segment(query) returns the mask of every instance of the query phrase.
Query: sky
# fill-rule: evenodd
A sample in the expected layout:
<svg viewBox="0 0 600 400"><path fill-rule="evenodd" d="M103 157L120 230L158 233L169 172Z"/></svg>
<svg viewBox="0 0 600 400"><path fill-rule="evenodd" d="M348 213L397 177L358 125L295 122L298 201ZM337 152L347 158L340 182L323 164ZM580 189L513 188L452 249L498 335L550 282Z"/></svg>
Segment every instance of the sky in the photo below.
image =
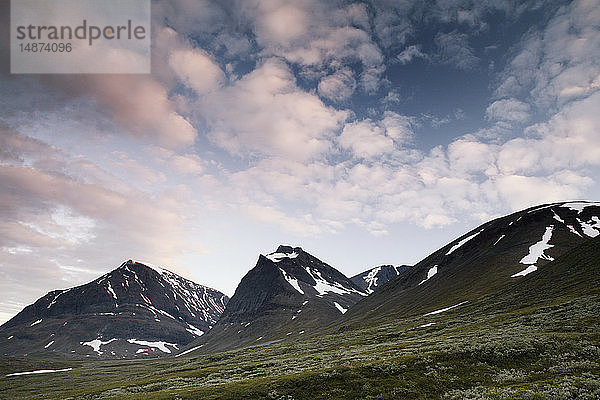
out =
<svg viewBox="0 0 600 400"><path fill-rule="evenodd" d="M21 75L8 73L7 43L0 45L0 294L0 322L5 321L49 291L84 284L132 259L159 265L232 296L241 277L256 264L258 255L273 252L279 244L297 245L350 276L381 264L412 264L487 220L537 204L574 199L600 200L600 1L439 0L435 1L382 0L370 1L293 0L177 0L152 2L152 73L139 75ZM2 21L2 37L8 36L8 21ZM0 12L6 20L6 1Z"/></svg>

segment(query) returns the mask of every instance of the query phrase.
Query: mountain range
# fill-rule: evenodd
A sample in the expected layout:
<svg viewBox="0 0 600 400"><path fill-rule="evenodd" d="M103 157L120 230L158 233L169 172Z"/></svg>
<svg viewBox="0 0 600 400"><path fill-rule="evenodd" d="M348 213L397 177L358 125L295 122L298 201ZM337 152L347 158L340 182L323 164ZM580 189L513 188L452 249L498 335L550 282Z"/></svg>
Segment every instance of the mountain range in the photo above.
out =
<svg viewBox="0 0 600 400"><path fill-rule="evenodd" d="M600 235L600 203L582 202L568 202L537 206L496 219L481 225L436 251L353 307L345 316L345 323L356 326L397 317L425 313L446 307L473 301L488 295L504 291L513 283L531 275L544 275L546 265L572 249Z"/></svg>
<svg viewBox="0 0 600 400"><path fill-rule="evenodd" d="M561 283L555 282L554 287L570 287L564 270L573 257L586 260L580 249L597 244L600 233L600 203L582 202L564 202L537 206L487 222L447 244L413 266L380 265L350 278L299 247L279 246L274 253L259 256L255 266L243 277L231 299L218 291L194 283L164 269L129 260L118 268L87 284L67 290L50 292L0 327L0 352L9 355L44 354L65 355L73 357L144 357L202 352L207 353L243 347L253 347L366 326L373 326L406 317L437 314L482 303L484 299L517 293L523 282L548 282L546 276L561 276ZM535 288L531 292L544 294Z"/></svg>

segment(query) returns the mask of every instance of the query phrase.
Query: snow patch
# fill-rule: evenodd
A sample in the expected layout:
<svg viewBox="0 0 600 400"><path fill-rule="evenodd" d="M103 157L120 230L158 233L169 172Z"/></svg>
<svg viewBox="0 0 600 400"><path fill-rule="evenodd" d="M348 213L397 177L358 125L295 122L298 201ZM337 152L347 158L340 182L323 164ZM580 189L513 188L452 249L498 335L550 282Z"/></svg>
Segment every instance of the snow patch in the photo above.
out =
<svg viewBox="0 0 600 400"><path fill-rule="evenodd" d="M302 295L304 295L304 293L302 290L299 285L299 281L296 279L288 275L283 269L279 268L285 279L292 287Z"/></svg>
<svg viewBox="0 0 600 400"><path fill-rule="evenodd" d="M118 339L114 338L104 342L102 341L98 338L88 342L81 342L80 344L84 346L88 346L92 347L93 351L97 353L99 354L97 355L102 355L103 353L104 352L100 351L101 346L112 342L117 340Z"/></svg>
<svg viewBox="0 0 600 400"><path fill-rule="evenodd" d="M506 236L504 234L502 235L494 242L493 246L494 246Z"/></svg>
<svg viewBox="0 0 600 400"><path fill-rule="evenodd" d="M348 309L343 307L339 304L336 302L334 302L334 306L343 314L345 314L345 313Z"/></svg>
<svg viewBox="0 0 600 400"><path fill-rule="evenodd" d="M344 287L341 283L337 282L329 282L324 279L321 274L318 270L312 270L308 267L305 267L305 269L308 273L315 281L314 289L319 293L319 296L323 296L325 294L329 292L340 294L344 294L357 293L366 296L366 294L362 292Z"/></svg>
<svg viewBox="0 0 600 400"><path fill-rule="evenodd" d="M599 206L600 204L600 203L596 202L588 203L590 202L572 202L561 205L561 207L570 209L578 212L578 214L582 212L586 207L593 206Z"/></svg>
<svg viewBox="0 0 600 400"><path fill-rule="evenodd" d="M449 250L446 254L447 255L449 255L459 248L463 246L466 243L471 240L482 232L485 229L481 229L480 231L473 234L465 238L460 241Z"/></svg>
<svg viewBox="0 0 600 400"><path fill-rule="evenodd" d="M595 216L588 222L582 222L582 221L578 219L578 221L580 224L582 228L584 234L589 237L593 238L599 235L600 235L600 219L596 216Z"/></svg>
<svg viewBox="0 0 600 400"><path fill-rule="evenodd" d="M423 284L425 282L437 274L438 271L437 264L429 269L427 273L427 277L418 284L419 285Z"/></svg>
<svg viewBox="0 0 600 400"><path fill-rule="evenodd" d="M277 253L277 252L269 254L265 256L267 258L273 262L279 262L285 258L288 258L292 259L298 257L298 253L294 252L290 253Z"/></svg>
<svg viewBox="0 0 600 400"><path fill-rule="evenodd" d="M36 321L31 324L30 323L30 327L34 326L42 322L42 319L40 319Z"/></svg>
<svg viewBox="0 0 600 400"><path fill-rule="evenodd" d="M118 305L117 302L117 298L116 294L113 289L110 282L111 281L107 281L107 289L110 294L111 294L115 301L115 307L119 306Z"/></svg>
<svg viewBox="0 0 600 400"><path fill-rule="evenodd" d="M382 267L376 267L371 270L364 278L364 280L368 285L366 289L367 293L372 294L374 291L373 287L377 287L377 282L378 278L377 275L380 271ZM396 271L398 275L398 271L396 270Z"/></svg>
<svg viewBox="0 0 600 400"><path fill-rule="evenodd" d="M423 328L435 325L437 323L435 322L429 322L431 323L427 323L419 326L416 328Z"/></svg>
<svg viewBox="0 0 600 400"><path fill-rule="evenodd" d="M566 225L568 229L569 229L571 233L575 234L580 237L582 237L582 235L577 231L576 231L572 225Z"/></svg>
<svg viewBox="0 0 600 400"><path fill-rule="evenodd" d="M51 346L54 342L54 340L51 341L43 347L45 348L46 349Z"/></svg>
<svg viewBox="0 0 600 400"><path fill-rule="evenodd" d="M548 226L541 240L533 245L529 247L529 254L521 259L520 263L528 265L531 264L535 264L540 258L547 260L553 260L553 258L544 254L544 251L552 247L549 242L552 236L554 226Z"/></svg>
<svg viewBox="0 0 600 400"><path fill-rule="evenodd" d="M126 340L130 343L149 347L154 348L156 348L165 353L171 353L171 349L170 349L166 346L171 346L177 349L178 344L167 343L169 342L159 341L153 342L141 340L133 339Z"/></svg>
<svg viewBox="0 0 600 400"><path fill-rule="evenodd" d="M58 293L47 307L47 309L49 309L55 304L57 300L62 294L67 292L71 290L72 289L66 289L68 290L61 291Z"/></svg>
<svg viewBox="0 0 600 400"><path fill-rule="evenodd" d="M445 312L460 306L464 304L468 303L468 301L464 301L462 302L452 306L437 310L424 314L422 315L424 316L433 315Z"/></svg>
<svg viewBox="0 0 600 400"><path fill-rule="evenodd" d="M9 340L13 338L15 336L12 335L8 337L7 340Z"/></svg>
<svg viewBox="0 0 600 400"><path fill-rule="evenodd" d="M550 239L551 239L554 226L548 226L541 240L533 245L529 247L529 254L524 257L519 262L528 266L527 268L515 274L511 275L511 277L515 277L524 276L528 274L537 270L537 266L534 265L541 259L552 261L554 259L544 253L544 251L555 246L549 244Z"/></svg>
<svg viewBox="0 0 600 400"><path fill-rule="evenodd" d="M179 357L189 353L198 349L204 346L204 344L198 346L196 346L181 353L174 356L175 357Z"/></svg>
<svg viewBox="0 0 600 400"><path fill-rule="evenodd" d="M6 377L15 376L25 375L34 374L41 374L50 373L63 372L70 371L74 368L64 368L66 369L51 370L49 369L45 370L41 370L22 372L12 373L5 375Z"/></svg>
<svg viewBox="0 0 600 400"><path fill-rule="evenodd" d="M559 222L564 224L566 222L559 216L558 216L554 210L552 210L553 212L553 218Z"/></svg>
<svg viewBox="0 0 600 400"><path fill-rule="evenodd" d="M205 332L196 327L190 324L188 324L188 328L186 328L186 331L196 336L202 336L204 333Z"/></svg>
<svg viewBox="0 0 600 400"><path fill-rule="evenodd" d="M523 270L518 273L511 275L511 277L515 277L524 276L528 275L528 274L536 271L538 266L532 265L529 266Z"/></svg>

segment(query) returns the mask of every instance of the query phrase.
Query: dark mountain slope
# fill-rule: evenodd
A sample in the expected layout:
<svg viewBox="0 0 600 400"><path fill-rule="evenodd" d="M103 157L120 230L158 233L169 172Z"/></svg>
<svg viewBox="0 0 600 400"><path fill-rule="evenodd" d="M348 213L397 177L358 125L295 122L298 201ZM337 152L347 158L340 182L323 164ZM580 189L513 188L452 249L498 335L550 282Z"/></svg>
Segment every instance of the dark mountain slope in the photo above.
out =
<svg viewBox="0 0 600 400"><path fill-rule="evenodd" d="M69 289L52 291L29 306L0 327L0 354L21 355L36 353L68 354L73 356L134 357L169 354L200 336L216 323L228 300L227 296L213 289L199 285L161 268L148 266L130 260L114 270L87 284Z"/></svg>
<svg viewBox="0 0 600 400"><path fill-rule="evenodd" d="M395 279L389 282L370 296L351 308L344 318L347 324L356 326L367 323L371 324L392 317L415 315L476 299L496 293L507 285L535 274L541 274L550 261L600 234L600 203L571 202L538 206L497 219L484 224L435 252Z"/></svg>
<svg viewBox="0 0 600 400"><path fill-rule="evenodd" d="M364 291L369 294L373 293L377 289L389 281L395 278L402 273L410 269L410 266L404 265L399 266L387 265L383 265L367 270L350 278L356 285Z"/></svg>
<svg viewBox="0 0 600 400"><path fill-rule="evenodd" d="M279 246L277 251L266 256L260 255L256 266L244 276L215 327L207 334L194 342L193 346L201 346L204 351L263 344L269 341L298 336L321 327L340 317L351 306L366 295L352 281L337 270L297 247Z"/></svg>

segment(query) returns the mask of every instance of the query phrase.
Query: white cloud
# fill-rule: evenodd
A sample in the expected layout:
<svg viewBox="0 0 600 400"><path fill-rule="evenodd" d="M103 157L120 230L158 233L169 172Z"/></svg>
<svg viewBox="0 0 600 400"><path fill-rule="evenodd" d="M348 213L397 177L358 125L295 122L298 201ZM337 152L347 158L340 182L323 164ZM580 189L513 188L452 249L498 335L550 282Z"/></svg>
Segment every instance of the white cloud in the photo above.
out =
<svg viewBox="0 0 600 400"><path fill-rule="evenodd" d="M392 139L386 136L384 128L378 126L370 121L364 120L362 121L354 122L346 125L343 130L342 134L338 138L338 143L344 148L350 149L358 158L367 158L376 157L386 153L390 153L394 151L394 143Z"/></svg>
<svg viewBox="0 0 600 400"><path fill-rule="evenodd" d="M355 80L352 75L352 71L348 69L343 69L321 79L318 86L318 90L320 95L330 100L338 102L343 101L352 96L357 85Z"/></svg>
<svg viewBox="0 0 600 400"><path fill-rule="evenodd" d="M523 96L530 92L532 102L543 110L557 111L563 105L570 101L581 99L600 89L600 65L596 57L600 49L600 39L597 33L597 27L600 22L600 4L583 0L571 2L560 9L541 32L530 34L521 44L519 52L509 64L503 73L503 78L495 93L500 97Z"/></svg>
<svg viewBox="0 0 600 400"><path fill-rule="evenodd" d="M307 33L307 30L310 19L308 13L300 8L287 2L282 2L274 1L274 2L259 3L260 11L260 16L256 20L256 32L259 39L270 43L277 46L288 46L300 37Z"/></svg>
<svg viewBox="0 0 600 400"><path fill-rule="evenodd" d="M495 163L496 156L495 154L496 146L491 146L477 141L472 138L461 138L451 143L448 147L447 151L449 163L454 171L460 176L464 176L464 174L477 173L482 173L486 175L492 175L496 172Z"/></svg>
<svg viewBox="0 0 600 400"><path fill-rule="evenodd" d="M567 184L563 184L552 177L542 177L514 175L498 177L495 185L501 197L514 211L545 202L551 202L577 198L580 193L580 188Z"/></svg>
<svg viewBox="0 0 600 400"><path fill-rule="evenodd" d="M95 100L103 112L107 112L118 124L125 128L122 133L173 148L189 146L196 140L197 132L187 119L179 113L170 98L166 87L148 75L76 75L67 77L55 76L47 79L54 87L58 87L75 97L83 95L88 96Z"/></svg>
<svg viewBox="0 0 600 400"><path fill-rule="evenodd" d="M196 174L201 173L204 169L203 163L200 157L194 154L187 154L185 155L177 155L172 157L170 161L171 165L179 172L185 174Z"/></svg>
<svg viewBox="0 0 600 400"><path fill-rule="evenodd" d="M202 106L201 111L210 128L209 136L216 144L234 154L244 156L254 154L290 157L297 160L307 160L324 154L331 148L331 139L346 118L348 113L325 106L317 96L303 91L296 85L294 76L285 63L275 59L269 59L253 71L232 85L212 95Z"/></svg>
<svg viewBox="0 0 600 400"><path fill-rule="evenodd" d="M244 1L240 11L242 19L246 20L254 29L257 44L262 48L261 56L266 57L276 56L299 66L306 73L313 74L322 79L328 71L335 70L340 61L357 63L359 67L353 70L352 79L359 83L361 88L370 93L378 89L381 84L382 75L385 70L383 54L369 32L370 28L366 7L361 4L352 4L341 8L331 3L315 0L308 0L300 2L291 2L284 0L277 0L268 2L252 1ZM325 96L330 92L324 87Z"/></svg>
<svg viewBox="0 0 600 400"><path fill-rule="evenodd" d="M486 116L489 120L496 121L501 121L521 123L527 122L531 118L529 104L525 103L513 98L509 99L504 99L496 101L487 107L486 112Z"/></svg>
<svg viewBox="0 0 600 400"><path fill-rule="evenodd" d="M413 119L409 117L404 116L391 112L384 112L384 118L379 121L374 121L370 119L352 122L345 125L343 130L337 141L342 148L349 149L356 157L369 159L394 152L398 146L410 140L413 134L412 129Z"/></svg>
<svg viewBox="0 0 600 400"><path fill-rule="evenodd" d="M202 95L215 90L223 84L224 80L224 75L221 69L209 55L204 51L197 49L187 49L173 51L169 58L169 65L181 81L186 85L194 89L197 94Z"/></svg>

